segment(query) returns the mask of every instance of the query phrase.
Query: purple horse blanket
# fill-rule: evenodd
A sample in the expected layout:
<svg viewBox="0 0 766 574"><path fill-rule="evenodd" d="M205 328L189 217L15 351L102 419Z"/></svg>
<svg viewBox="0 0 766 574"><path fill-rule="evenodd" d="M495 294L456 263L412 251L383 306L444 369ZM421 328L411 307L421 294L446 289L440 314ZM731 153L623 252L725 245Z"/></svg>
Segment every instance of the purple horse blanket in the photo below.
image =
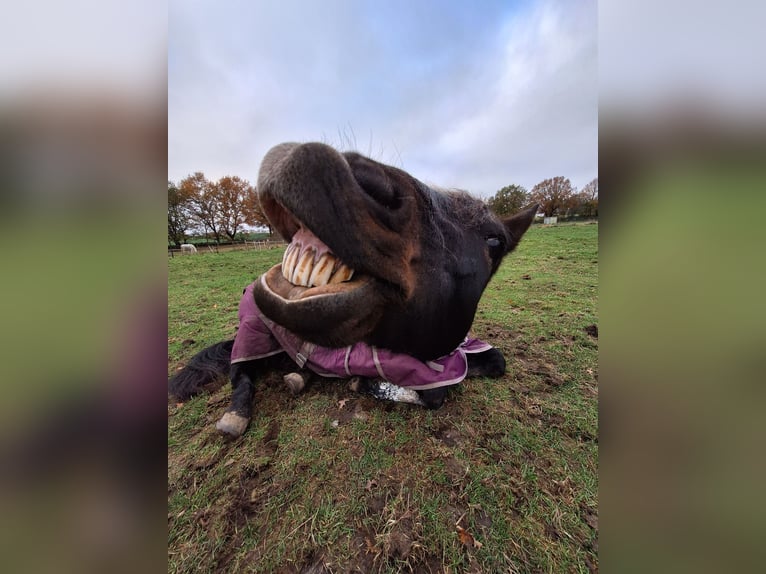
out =
<svg viewBox="0 0 766 574"><path fill-rule="evenodd" d="M322 347L302 340L294 334L264 316L255 304L252 283L244 290L239 307L239 328L236 335L231 355L231 362L235 363L258 359L286 352L299 367L306 367L321 376L345 378L356 376L386 380L395 385L416 390L425 390L460 383L466 376L468 369L466 354L485 352L493 347L480 340L468 337L451 353L432 361L423 362L406 354L396 353L360 342L343 348L332 348Z"/></svg>

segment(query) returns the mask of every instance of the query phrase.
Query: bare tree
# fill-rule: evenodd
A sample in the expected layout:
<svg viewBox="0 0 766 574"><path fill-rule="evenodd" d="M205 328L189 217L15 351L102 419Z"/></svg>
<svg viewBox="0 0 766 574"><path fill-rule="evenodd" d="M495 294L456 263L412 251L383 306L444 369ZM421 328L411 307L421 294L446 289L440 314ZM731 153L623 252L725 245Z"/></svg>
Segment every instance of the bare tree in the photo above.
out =
<svg viewBox="0 0 766 574"><path fill-rule="evenodd" d="M576 196L577 208L580 215L587 217L596 217L598 214L598 177L589 182Z"/></svg>
<svg viewBox="0 0 766 574"><path fill-rule="evenodd" d="M598 187L598 178L595 178L585 186L580 193L589 200L598 200L598 196L599 192Z"/></svg>
<svg viewBox="0 0 766 574"><path fill-rule="evenodd" d="M569 179L562 176L558 176L553 178L544 180L533 187L530 195L532 200L540 205L546 217L562 214L562 216L571 205L575 191Z"/></svg>

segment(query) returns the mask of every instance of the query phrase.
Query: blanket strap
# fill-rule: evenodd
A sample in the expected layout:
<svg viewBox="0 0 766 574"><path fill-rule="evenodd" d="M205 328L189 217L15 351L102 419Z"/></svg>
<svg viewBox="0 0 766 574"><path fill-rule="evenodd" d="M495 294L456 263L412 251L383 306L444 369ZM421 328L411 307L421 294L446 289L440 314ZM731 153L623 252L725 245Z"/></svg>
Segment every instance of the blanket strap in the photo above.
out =
<svg viewBox="0 0 766 574"><path fill-rule="evenodd" d="M303 368L305 364L313 352L316 348L315 344L308 342L303 342L302 346L296 355L294 360L298 364L299 368Z"/></svg>

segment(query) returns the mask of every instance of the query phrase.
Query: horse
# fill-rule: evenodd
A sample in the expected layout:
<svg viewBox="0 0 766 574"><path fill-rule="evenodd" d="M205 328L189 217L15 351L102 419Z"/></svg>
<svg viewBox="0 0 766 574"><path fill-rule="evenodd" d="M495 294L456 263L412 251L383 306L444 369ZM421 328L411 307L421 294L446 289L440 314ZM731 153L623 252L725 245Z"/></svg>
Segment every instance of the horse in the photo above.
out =
<svg viewBox="0 0 766 574"><path fill-rule="evenodd" d="M239 326L235 339L218 343L199 352L169 380L169 392L181 401L201 391L208 383L228 372L232 388L231 403L215 427L232 436L242 435L252 417L255 382L286 353L297 371L284 376L290 390L301 391L311 373L352 379L351 388L381 398L413 403L432 409L442 407L448 388L469 376L500 377L505 373L505 359L497 348L468 336L483 291L506 255L514 250L534 218L538 208L535 204L503 220L492 213L483 201L459 190L443 190L425 184L404 171L353 152L340 152L322 143L282 143L271 148L263 158L258 177L257 194L263 211L271 224L289 244L281 261L245 289L239 305Z"/></svg>
<svg viewBox="0 0 766 574"><path fill-rule="evenodd" d="M181 244L181 253L187 253L194 254L198 252L195 245L191 244Z"/></svg>

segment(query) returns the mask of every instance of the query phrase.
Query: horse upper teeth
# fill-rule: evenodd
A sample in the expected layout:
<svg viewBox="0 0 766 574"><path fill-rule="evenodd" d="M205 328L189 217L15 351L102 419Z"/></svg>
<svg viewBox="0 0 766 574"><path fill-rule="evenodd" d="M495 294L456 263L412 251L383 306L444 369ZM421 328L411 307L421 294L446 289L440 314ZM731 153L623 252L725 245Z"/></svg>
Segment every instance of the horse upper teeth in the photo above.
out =
<svg viewBox="0 0 766 574"><path fill-rule="evenodd" d="M328 253L324 253L315 264L309 280L309 286L319 286L328 284L328 282L332 274L336 261L334 257Z"/></svg>
<svg viewBox="0 0 766 574"><path fill-rule="evenodd" d="M284 277L290 281L299 255L299 247L293 244L290 244L285 252L283 258L282 269Z"/></svg>
<svg viewBox="0 0 766 574"><path fill-rule="evenodd" d="M309 287L308 279L309 280L311 273L315 254L314 249L310 248L305 250L298 260L291 280L292 284Z"/></svg>
<svg viewBox="0 0 766 574"><path fill-rule="evenodd" d="M342 263L330 253L325 253L317 259L315 250L310 246L301 253L301 245L290 243L283 256L282 267L282 274L289 281L295 285L306 287L339 283L350 280L354 274L354 270Z"/></svg>

